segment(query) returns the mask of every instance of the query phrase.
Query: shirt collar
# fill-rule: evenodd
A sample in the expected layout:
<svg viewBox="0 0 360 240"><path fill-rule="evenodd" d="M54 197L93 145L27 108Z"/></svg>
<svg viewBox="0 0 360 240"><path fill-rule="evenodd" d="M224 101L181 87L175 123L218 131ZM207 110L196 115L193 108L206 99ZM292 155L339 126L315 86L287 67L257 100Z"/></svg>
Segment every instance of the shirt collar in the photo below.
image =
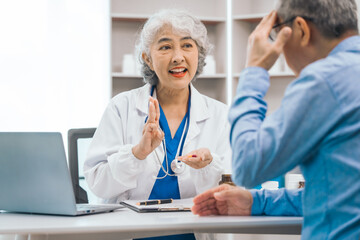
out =
<svg viewBox="0 0 360 240"><path fill-rule="evenodd" d="M329 55L333 55L339 52L350 51L360 51L360 36L356 35L358 36L354 36L347 38L339 43L330 53Z"/></svg>

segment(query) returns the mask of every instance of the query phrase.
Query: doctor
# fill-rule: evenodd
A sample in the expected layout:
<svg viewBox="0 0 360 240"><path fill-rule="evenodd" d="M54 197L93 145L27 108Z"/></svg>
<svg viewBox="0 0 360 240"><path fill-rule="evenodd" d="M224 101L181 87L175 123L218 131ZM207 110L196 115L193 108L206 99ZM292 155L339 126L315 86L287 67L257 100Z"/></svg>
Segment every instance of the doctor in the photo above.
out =
<svg viewBox="0 0 360 240"><path fill-rule="evenodd" d="M140 88L118 94L110 102L95 133L84 167L85 176L90 189L99 197L110 203L116 203L128 199L162 199L171 198L176 199L192 197L218 184L225 167L230 165L231 153L229 142L229 127L227 119L227 113L228 109L226 105L199 93L191 83L202 71L205 64L204 60L211 46L209 43L205 26L197 19L185 12L174 10L163 10L150 18L144 26L137 44L137 50L139 59L142 64L142 74L147 84ZM178 239L188 239L183 236Z"/></svg>

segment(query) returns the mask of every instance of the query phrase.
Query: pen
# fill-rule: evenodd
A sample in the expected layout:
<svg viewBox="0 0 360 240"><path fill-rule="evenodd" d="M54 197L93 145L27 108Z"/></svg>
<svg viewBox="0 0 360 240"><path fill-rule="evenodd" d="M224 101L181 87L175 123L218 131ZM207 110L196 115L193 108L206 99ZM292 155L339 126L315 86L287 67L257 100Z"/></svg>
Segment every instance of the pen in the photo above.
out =
<svg viewBox="0 0 360 240"><path fill-rule="evenodd" d="M162 200L157 200L145 201L136 203L136 205L152 205L161 204L172 203L173 199L164 199Z"/></svg>

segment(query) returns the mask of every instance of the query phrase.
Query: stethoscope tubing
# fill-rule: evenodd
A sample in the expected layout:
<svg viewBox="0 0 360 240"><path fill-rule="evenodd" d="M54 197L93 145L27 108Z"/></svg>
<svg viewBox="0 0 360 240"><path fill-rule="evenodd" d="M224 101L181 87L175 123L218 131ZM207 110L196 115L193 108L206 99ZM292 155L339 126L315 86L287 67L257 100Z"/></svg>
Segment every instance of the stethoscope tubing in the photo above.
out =
<svg viewBox="0 0 360 240"><path fill-rule="evenodd" d="M179 161L175 158L171 163L171 169L174 173L175 174L171 174L169 171L169 166L168 162L165 136L162 142L163 148L165 156L166 166L166 171L156 151L155 152L155 153L160 164L161 168L164 172L164 176L158 177L155 178L158 179L162 179L168 176L176 176L184 171L186 166L183 162ZM184 129L181 140L180 141L180 150L178 145L178 148L176 156L181 156L186 137L189 129L190 121L190 116L191 98L191 94L190 85L189 88L189 92L188 109L186 115L185 129ZM155 88L155 84L153 87L152 85L150 96L154 96L153 95ZM147 121L148 117L148 115L145 119L145 123Z"/></svg>

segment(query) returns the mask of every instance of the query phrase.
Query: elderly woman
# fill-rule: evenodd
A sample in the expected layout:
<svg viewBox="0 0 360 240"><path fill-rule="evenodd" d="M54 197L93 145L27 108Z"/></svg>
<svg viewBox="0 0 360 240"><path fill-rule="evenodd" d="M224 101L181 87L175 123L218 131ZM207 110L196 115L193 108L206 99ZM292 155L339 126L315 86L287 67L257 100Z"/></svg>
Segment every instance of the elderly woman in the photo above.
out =
<svg viewBox="0 0 360 240"><path fill-rule="evenodd" d="M205 26L197 19L185 12L173 10L164 10L152 16L144 26L138 41L137 48L139 59L142 64L142 72L146 85L140 88L118 94L110 102L95 133L84 167L85 176L90 189L99 197L110 203L117 203L123 200L132 199L162 199L171 198L176 199L192 197L218 184L225 167L229 165L231 151L228 140L229 128L227 120L227 109L226 105L199 93L191 84L202 71L205 64L204 60L210 47ZM188 239L183 235L178 239Z"/></svg>

